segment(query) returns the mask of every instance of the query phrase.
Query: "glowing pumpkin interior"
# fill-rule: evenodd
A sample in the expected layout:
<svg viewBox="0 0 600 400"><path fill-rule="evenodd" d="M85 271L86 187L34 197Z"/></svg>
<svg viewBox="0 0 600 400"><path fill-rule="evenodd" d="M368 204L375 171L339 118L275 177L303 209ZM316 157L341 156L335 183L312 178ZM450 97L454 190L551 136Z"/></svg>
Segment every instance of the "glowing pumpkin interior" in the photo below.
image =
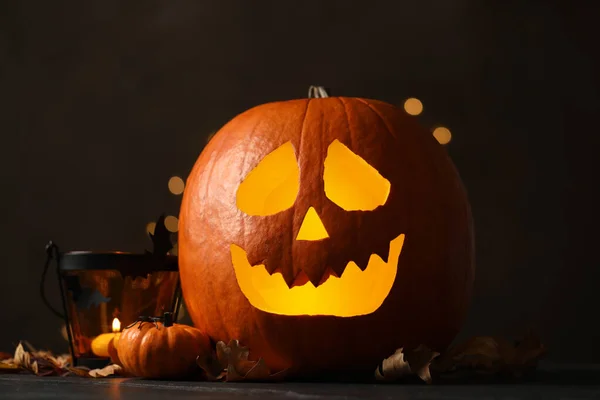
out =
<svg viewBox="0 0 600 400"><path fill-rule="evenodd" d="M404 233L391 240L387 262L375 254L371 255L367 267L362 271L353 261L349 261L341 277L331 276L316 287L309 281L302 285L289 288L279 271L270 275L264 265L249 265L246 250L232 243L230 251L238 285L250 303L256 308L269 313L285 315L327 315L346 317L370 314L379 308L389 293L395 280L398 261L404 241ZM324 188L326 197L345 211L370 211L385 204L389 196L391 185L377 170L339 141L335 140L330 144L324 164ZM269 216L285 210L293 206L300 189L300 173L293 145L287 142L263 158L238 187L236 199L237 207L246 214L256 216ZM295 240L317 241L329 238L326 228L314 207L309 207Z"/></svg>

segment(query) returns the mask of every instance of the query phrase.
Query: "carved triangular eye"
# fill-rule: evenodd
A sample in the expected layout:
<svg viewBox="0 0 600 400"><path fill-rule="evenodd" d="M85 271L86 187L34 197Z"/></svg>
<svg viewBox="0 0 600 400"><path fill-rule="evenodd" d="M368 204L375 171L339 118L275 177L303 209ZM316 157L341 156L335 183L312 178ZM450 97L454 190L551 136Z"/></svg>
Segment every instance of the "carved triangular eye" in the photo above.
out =
<svg viewBox="0 0 600 400"><path fill-rule="evenodd" d="M264 157L259 163L246 177L238 188L236 198L237 208L248 215L261 216L272 215L292 207L299 192L299 169L292 143L287 142Z"/></svg>
<svg viewBox="0 0 600 400"><path fill-rule="evenodd" d="M390 182L380 174L377 170L339 141L335 139L329 146L324 165L324 185L327 198L343 209L349 211L370 211L385 204L389 195L391 186Z"/></svg>

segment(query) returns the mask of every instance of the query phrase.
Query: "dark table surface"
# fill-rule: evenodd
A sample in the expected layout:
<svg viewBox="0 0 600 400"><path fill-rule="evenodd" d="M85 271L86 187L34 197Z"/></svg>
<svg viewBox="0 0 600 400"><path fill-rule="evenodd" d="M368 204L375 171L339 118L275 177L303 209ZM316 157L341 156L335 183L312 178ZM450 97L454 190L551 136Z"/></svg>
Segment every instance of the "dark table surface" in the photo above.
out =
<svg viewBox="0 0 600 400"><path fill-rule="evenodd" d="M459 400L465 399L490 400L494 399L511 400L531 399L550 400L571 400L600 399L600 365L572 366L550 366L541 367L533 379L527 382L498 384L457 384L435 385L405 384L279 383L219 383L197 382L172 382L117 378L97 379L70 377L38 377L30 375L0 375L0 399L80 399L84 400L103 399L111 400L194 399L238 399L245 398L276 399L365 399L369 398L406 400L417 399L421 400L436 399Z"/></svg>

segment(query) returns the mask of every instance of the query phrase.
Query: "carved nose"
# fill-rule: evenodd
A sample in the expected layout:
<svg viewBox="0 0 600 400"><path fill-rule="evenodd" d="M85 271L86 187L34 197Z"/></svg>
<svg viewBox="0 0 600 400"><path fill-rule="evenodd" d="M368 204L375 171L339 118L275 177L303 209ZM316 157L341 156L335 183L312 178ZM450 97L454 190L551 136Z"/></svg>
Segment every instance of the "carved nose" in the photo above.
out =
<svg viewBox="0 0 600 400"><path fill-rule="evenodd" d="M307 212L304 218L296 239L297 240L315 241L325 239L329 237L329 236L323 224L314 207L310 207Z"/></svg>

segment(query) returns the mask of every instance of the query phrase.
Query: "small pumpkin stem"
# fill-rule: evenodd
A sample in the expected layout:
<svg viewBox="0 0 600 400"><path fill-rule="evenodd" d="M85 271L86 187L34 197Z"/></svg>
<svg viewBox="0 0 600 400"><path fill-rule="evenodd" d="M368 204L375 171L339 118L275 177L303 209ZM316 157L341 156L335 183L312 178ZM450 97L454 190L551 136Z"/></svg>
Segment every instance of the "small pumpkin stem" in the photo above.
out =
<svg viewBox="0 0 600 400"><path fill-rule="evenodd" d="M309 89L308 94L308 98L324 98L329 97L328 90L322 86L310 86Z"/></svg>
<svg viewBox="0 0 600 400"><path fill-rule="evenodd" d="M173 313L169 312L165 312L163 316L163 326L165 327L169 327L173 325Z"/></svg>

